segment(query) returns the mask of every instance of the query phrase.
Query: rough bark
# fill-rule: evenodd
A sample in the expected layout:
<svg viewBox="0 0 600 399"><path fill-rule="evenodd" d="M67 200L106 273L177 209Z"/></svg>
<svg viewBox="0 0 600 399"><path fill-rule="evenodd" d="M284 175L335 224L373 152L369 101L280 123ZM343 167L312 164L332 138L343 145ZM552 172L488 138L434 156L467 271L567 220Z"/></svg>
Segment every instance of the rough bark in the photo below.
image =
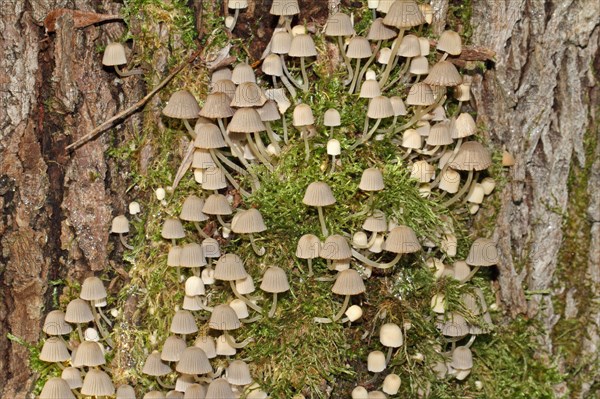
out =
<svg viewBox="0 0 600 399"><path fill-rule="evenodd" d="M32 344L39 342L43 314L49 302L48 284L50 280L70 276L79 278L88 273L106 268L113 248L106 237L113 211L123 207L121 201L112 198L113 191L123 193L123 178L115 170L115 165L105 157L109 137L97 140L70 154L63 148L119 108L121 88L110 71L104 71L95 47L108 42L108 36L118 37L123 25L113 24L76 29L69 14L58 19L56 32L47 35L41 25L44 18L52 9L62 7L87 11L117 11L112 3L89 0L36 1L6 0L0 6L0 181L1 218L0 225L0 321L0 396L4 398L25 398L30 390L35 377L28 370L29 354L26 348L6 341L8 331ZM125 91L134 96L130 88L124 87Z"/></svg>

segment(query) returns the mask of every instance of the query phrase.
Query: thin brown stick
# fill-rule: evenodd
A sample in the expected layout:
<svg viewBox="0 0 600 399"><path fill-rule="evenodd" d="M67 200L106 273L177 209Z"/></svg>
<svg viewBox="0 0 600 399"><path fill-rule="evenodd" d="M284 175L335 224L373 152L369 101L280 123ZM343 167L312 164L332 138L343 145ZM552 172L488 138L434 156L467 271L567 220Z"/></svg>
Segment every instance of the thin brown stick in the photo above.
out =
<svg viewBox="0 0 600 399"><path fill-rule="evenodd" d="M132 106L107 120L75 142L67 146L65 150L71 150L80 146L113 126L115 122L128 117L141 107L145 105L151 98L163 88L179 73L188 65L192 63L197 58L201 55L201 50L198 50L189 56L188 59L181 64L162 81L148 94Z"/></svg>

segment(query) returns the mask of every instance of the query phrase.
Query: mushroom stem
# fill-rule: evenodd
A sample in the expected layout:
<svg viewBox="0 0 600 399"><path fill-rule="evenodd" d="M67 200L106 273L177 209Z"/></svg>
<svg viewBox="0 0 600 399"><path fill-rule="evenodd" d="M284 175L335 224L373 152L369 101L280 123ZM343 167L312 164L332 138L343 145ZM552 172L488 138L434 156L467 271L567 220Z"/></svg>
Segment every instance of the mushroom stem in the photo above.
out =
<svg viewBox="0 0 600 399"><path fill-rule="evenodd" d="M467 180L461 189L452 197L441 205L443 207L447 207L451 205L461 198L465 193L467 193L470 187L473 180L473 176L474 172L472 168L468 174Z"/></svg>
<svg viewBox="0 0 600 399"><path fill-rule="evenodd" d="M361 60L362 59L358 58L356 64L356 68L354 72L354 76L351 83L348 93L351 94L354 92L359 77L361 64Z"/></svg>
<svg viewBox="0 0 600 399"><path fill-rule="evenodd" d="M275 148L277 153L279 153L281 149L278 143L281 139L274 133L270 124L268 121L264 123L267 131L267 133L271 142Z"/></svg>
<svg viewBox="0 0 600 399"><path fill-rule="evenodd" d="M210 149L209 151L213 160L217 166L224 174L227 179L232 185L236 189L240 191L245 195L249 195L249 193L242 189L239 184L227 170L220 161L219 155L217 155L221 153L216 152L214 149ZM239 171L243 170L236 165L232 163L225 157L221 154L222 158L224 158L228 164L232 165L236 168L233 170ZM245 170L243 174L248 174Z"/></svg>
<svg viewBox="0 0 600 399"><path fill-rule="evenodd" d="M394 42L388 63L380 79L379 84L380 88L384 87L388 79L394 63L394 60L399 50L400 44L404 35L405 29L401 28L397 37Z"/></svg>
<svg viewBox="0 0 600 399"><path fill-rule="evenodd" d="M257 256L262 256L264 255L266 251L264 247L259 247L256 242L254 237L253 234L249 234L251 245L253 250Z"/></svg>
<svg viewBox="0 0 600 399"><path fill-rule="evenodd" d="M347 85L351 83L353 72L350 61L346 54L344 50L344 45L342 36L338 36L338 46L345 65L348 73L348 78L344 81L344 85Z"/></svg>
<svg viewBox="0 0 600 399"><path fill-rule="evenodd" d="M283 131L284 143L287 144L288 144L288 133L287 124L285 116L285 114L282 114L281 117L282 121Z"/></svg>
<svg viewBox="0 0 600 399"><path fill-rule="evenodd" d="M233 31L236 25L239 15L239 9L235 9L233 20L233 21L230 28L228 29L231 31Z"/></svg>
<svg viewBox="0 0 600 399"><path fill-rule="evenodd" d="M295 98L297 95L297 93L294 87L288 78L284 75L281 76L280 79L292 97Z"/></svg>
<svg viewBox="0 0 600 399"><path fill-rule="evenodd" d="M268 314L268 317L271 318L274 316L276 310L277 304L277 293L273 293L273 302L270 310Z"/></svg>
<svg viewBox="0 0 600 399"><path fill-rule="evenodd" d="M193 222L193 223L196 229L201 236L205 238L210 238L210 237L207 233L206 234L200 226L198 221Z"/></svg>
<svg viewBox="0 0 600 399"><path fill-rule="evenodd" d="M272 165L270 156L266 149L266 147L264 144L260 135L257 131L254 135L257 147L264 157L269 163L269 165Z"/></svg>
<svg viewBox="0 0 600 399"><path fill-rule="evenodd" d="M135 69L128 71L122 71L119 66L116 65L114 66L115 70L120 77L127 77L135 75L141 75L143 74L143 70L141 69Z"/></svg>
<svg viewBox="0 0 600 399"><path fill-rule="evenodd" d="M196 134L194 129L186 118L183 121L186 128L191 137L194 139L196 138Z"/></svg>
<svg viewBox="0 0 600 399"><path fill-rule="evenodd" d="M230 229L231 227L230 223L226 223L222 218L222 215L216 215L216 217L218 221L222 226L222 227Z"/></svg>
<svg viewBox="0 0 600 399"><path fill-rule="evenodd" d="M338 312L333 318L332 320L335 322L339 320L343 315L347 308L350 300L351 295L346 295L342 306L340 310Z"/></svg>
<svg viewBox="0 0 600 399"><path fill-rule="evenodd" d="M392 353L394 348L393 347L389 347L386 356L386 363L385 361L386 366L390 364L389 363L391 359Z"/></svg>
<svg viewBox="0 0 600 399"><path fill-rule="evenodd" d="M356 141L349 149L352 150L359 146L359 145L363 144L370 139L380 124L382 119L377 119L373 127L367 132L366 128L363 133L363 136ZM365 125L368 129L368 121Z"/></svg>
<svg viewBox="0 0 600 399"><path fill-rule="evenodd" d="M240 321L243 323L248 324L258 321L263 317L260 315L258 315L252 318L241 319Z"/></svg>
<svg viewBox="0 0 600 399"><path fill-rule="evenodd" d="M276 90L279 86L277 82L277 78L274 74L272 77L272 79L273 85Z"/></svg>
<svg viewBox="0 0 600 399"><path fill-rule="evenodd" d="M84 340L84 336L81 325L80 323L77 323L77 329L80 340L80 342L83 342Z"/></svg>
<svg viewBox="0 0 600 399"><path fill-rule="evenodd" d="M236 343L234 339L229 334L227 330L225 330L224 333L225 338L228 344L234 348L239 349L243 348L249 344L249 343L254 341L255 340L251 337L250 337L243 341L239 343Z"/></svg>
<svg viewBox="0 0 600 399"><path fill-rule="evenodd" d="M397 264L400 259L402 254L397 253L393 260L387 263L380 264L369 259L353 249L352 250L352 255L353 257L370 266L382 269L387 269L392 267Z"/></svg>
<svg viewBox="0 0 600 399"><path fill-rule="evenodd" d="M240 294L235 285L235 281L230 281L230 285L233 292L235 296L244 302L248 306L254 310L260 313L262 312L262 308L251 301L247 298Z"/></svg>
<svg viewBox="0 0 600 399"><path fill-rule="evenodd" d="M284 74L289 79L288 82L292 82L294 86L295 86L299 89L302 90L302 86L301 85L297 83L296 79L293 78L286 65L284 55L280 53L280 57L283 68ZM289 94L292 94L291 90ZM295 94L295 90L294 89L294 94ZM295 97L295 95L291 96ZM283 78L282 81L283 83Z"/></svg>
<svg viewBox="0 0 600 399"><path fill-rule="evenodd" d="M248 135L248 139L247 141L251 151L270 171L273 171L273 168L269 161L265 158L261 151L258 148L251 135Z"/></svg>
<svg viewBox="0 0 600 399"><path fill-rule="evenodd" d="M306 92L309 88L309 83L305 65L305 57L300 57L301 69L302 76L303 82L301 86L301 89Z"/></svg>
<svg viewBox="0 0 600 399"><path fill-rule="evenodd" d="M100 317L96 308L94 305L93 301L91 301L91 307L94 318L94 322L96 326L97 326L101 336L105 339L106 343L111 347L113 347L114 346L112 341L108 333L103 326L100 321Z"/></svg>
<svg viewBox="0 0 600 399"><path fill-rule="evenodd" d="M308 277L310 277L314 275L313 270L312 263L312 259L309 258L308 261L308 269L309 267Z"/></svg>
<svg viewBox="0 0 600 399"><path fill-rule="evenodd" d="M134 247L128 244L126 240L126 239L122 233L119 233L120 240L123 246L128 249L131 250L135 249L134 248Z"/></svg>
<svg viewBox="0 0 600 399"><path fill-rule="evenodd" d="M101 307L98 307L97 309L100 316L108 325L110 327L112 327L112 323L108 318L103 312Z"/></svg>
<svg viewBox="0 0 600 399"><path fill-rule="evenodd" d="M172 240L171 238L171 243L173 247L177 246L176 241L177 240L173 238Z"/></svg>
<svg viewBox="0 0 600 399"><path fill-rule="evenodd" d="M334 130L334 126L331 126L330 129L329 137L332 138L333 138Z"/></svg>
<svg viewBox="0 0 600 399"><path fill-rule="evenodd" d="M304 141L305 147L305 162L308 162L310 158L310 145L308 139L308 130L305 128L303 128L301 132L301 135Z"/></svg>
<svg viewBox="0 0 600 399"><path fill-rule="evenodd" d="M429 106L424 109L420 111L417 110L412 118L407 122L403 125L393 130L393 133L397 133L401 132L410 127L420 119L420 118L439 106L446 99L446 95L442 95L438 100Z"/></svg>
<svg viewBox="0 0 600 399"><path fill-rule="evenodd" d="M332 319L328 318L315 317L313 320L317 323L327 324L328 323L332 323L333 321Z"/></svg>
<svg viewBox="0 0 600 399"><path fill-rule="evenodd" d="M242 164L256 180L256 176L250 171L250 165L243 156L244 155L239 153L237 147L235 147L228 134L225 128L222 118L217 118L218 125L224 138L224 139L231 150L233 155L239 159Z"/></svg>
<svg viewBox="0 0 600 399"><path fill-rule="evenodd" d="M329 173L330 175L334 173L336 164L336 157L337 156L333 155L331 157L331 168Z"/></svg>
<svg viewBox="0 0 600 399"><path fill-rule="evenodd" d="M358 89L358 83L362 81L364 76L370 65L371 65L380 49L381 48L382 40L379 40L377 43L375 48L371 56L362 68L359 75L358 80L356 84Z"/></svg>
<svg viewBox="0 0 600 399"><path fill-rule="evenodd" d="M475 266L471 271L461 282L465 282L470 281L470 280L476 273L480 268L480 266Z"/></svg>
<svg viewBox="0 0 600 399"><path fill-rule="evenodd" d="M367 244L366 248L370 248L375 242L378 236L377 232L372 232L372 234Z"/></svg>
<svg viewBox="0 0 600 399"><path fill-rule="evenodd" d="M402 80L406 73L409 67L411 58L407 58L407 59L399 73L398 76L383 88L382 91L386 91L396 84L397 83Z"/></svg>
<svg viewBox="0 0 600 399"><path fill-rule="evenodd" d="M319 219L321 226L322 233L324 237L327 237L329 234L328 230L325 223L324 215L323 210L321 206L319 206L317 207L318 211Z"/></svg>

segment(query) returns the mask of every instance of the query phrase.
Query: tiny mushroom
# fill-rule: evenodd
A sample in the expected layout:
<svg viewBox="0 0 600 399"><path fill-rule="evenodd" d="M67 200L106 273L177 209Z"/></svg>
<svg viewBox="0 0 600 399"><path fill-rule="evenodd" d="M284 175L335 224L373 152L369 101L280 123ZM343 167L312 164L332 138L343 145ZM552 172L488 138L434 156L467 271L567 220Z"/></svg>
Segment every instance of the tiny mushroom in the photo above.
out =
<svg viewBox="0 0 600 399"><path fill-rule="evenodd" d="M312 182L307 188L303 200L304 205L317 207L321 229L323 236L328 236L329 234L326 226L322 208L337 203L328 184L324 182Z"/></svg>
<svg viewBox="0 0 600 399"><path fill-rule="evenodd" d="M116 42L112 42L107 45L104 51L102 62L103 66L113 66L115 70L120 77L126 77L134 75L139 75L144 72L140 69L136 69L129 71L121 71L118 65L123 65L127 64L127 60L124 46L120 43Z"/></svg>
<svg viewBox="0 0 600 399"><path fill-rule="evenodd" d="M267 269L264 274L262 282L260 288L265 292L273 294L273 302L270 310L267 317L273 317L275 313L277 304L277 297L278 293L282 293L288 291L290 288L288 281L287 276L284 270L276 266L272 266Z"/></svg>
<svg viewBox="0 0 600 399"><path fill-rule="evenodd" d="M313 271L312 262L313 259L319 258L321 249L321 243L318 237L312 234L304 234L299 240L297 246L296 252L296 256L301 259L307 259L309 271L308 275L309 277L313 275Z"/></svg>
<svg viewBox="0 0 600 399"><path fill-rule="evenodd" d="M125 215L120 215L113 218L111 229L111 233L118 234L121 242L123 246L131 250L135 248L128 244L123 234L129 233L129 221Z"/></svg>
<svg viewBox="0 0 600 399"><path fill-rule="evenodd" d="M265 254L265 248L263 247L259 248L255 241L253 234L261 232L267 229L260 211L254 208L250 208L250 209L242 211L235 215L231 224L231 228L234 233L243 234L248 234L253 250L257 256L261 256Z"/></svg>
<svg viewBox="0 0 600 399"><path fill-rule="evenodd" d="M340 310L332 319L324 318L315 318L315 321L321 323L335 322L339 320L347 309L351 296L358 295L365 291L364 283L361 277L355 269L347 269L345 271L339 272L335 281L332 291L336 294L345 296L344 302Z"/></svg>

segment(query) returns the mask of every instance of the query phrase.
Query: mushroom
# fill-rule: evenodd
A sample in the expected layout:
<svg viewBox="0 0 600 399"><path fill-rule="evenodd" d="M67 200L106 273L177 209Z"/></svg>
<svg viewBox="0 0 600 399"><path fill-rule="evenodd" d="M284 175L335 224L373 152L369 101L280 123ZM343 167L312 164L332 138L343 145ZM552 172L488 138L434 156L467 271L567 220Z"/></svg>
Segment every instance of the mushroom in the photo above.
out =
<svg viewBox="0 0 600 399"><path fill-rule="evenodd" d="M492 163L491 157L488 151L478 142L474 141L470 141L463 144L453 160L449 161L445 167L450 167L455 170L460 171L468 171L468 175L467 180L463 187L450 199L441 204L446 207L451 205L463 196L470 188L473 179L474 171L479 171L487 169Z"/></svg>
<svg viewBox="0 0 600 399"><path fill-rule="evenodd" d="M364 282L356 270L352 269L347 269L338 273L332 289L332 292L339 295L346 295L342 306L339 311L332 319L324 318L315 318L315 322L322 323L326 323L335 322L339 320L347 309L351 296L362 294L365 290Z"/></svg>
<svg viewBox="0 0 600 399"><path fill-rule="evenodd" d="M372 211L374 204L374 198L373 193L378 191L382 191L385 187L382 173L380 169L376 168L367 168L362 173L360 182L358 188L363 191L367 192L369 195L368 208Z"/></svg>
<svg viewBox="0 0 600 399"><path fill-rule="evenodd" d="M117 388L116 393L115 399L136 399L135 392L134 388L132 386L128 385L122 385Z"/></svg>
<svg viewBox="0 0 600 399"><path fill-rule="evenodd" d="M77 328L80 341L84 341L84 335L81 326L82 324L86 324L94 320L94 316L90 307L88 303L80 298L76 298L69 302L66 309L65 314L65 322L77 324Z"/></svg>
<svg viewBox="0 0 600 399"><path fill-rule="evenodd" d="M397 55L405 58L406 59L396 78L382 88L385 91L394 86L398 82L404 78L413 58L421 56L421 48L419 40L417 36L409 34L410 35L403 36L399 46ZM398 57L391 58L387 61L393 63L393 67L397 65L398 61ZM394 41L393 46L396 45Z"/></svg>
<svg viewBox="0 0 600 399"><path fill-rule="evenodd" d="M207 356L201 348L194 346L185 348L181 355L176 367L176 371L183 374L198 376L199 375L212 373L213 369Z"/></svg>
<svg viewBox="0 0 600 399"><path fill-rule="evenodd" d="M413 230L407 226L397 226L391 230L385 241L382 245L382 249L396 254L395 258L390 262L381 264L370 260L355 250L352 250L352 256L369 266L384 269L393 267L400 259L403 254L416 252L421 250L421 246Z"/></svg>
<svg viewBox="0 0 600 399"><path fill-rule="evenodd" d="M167 104L162 110L162 114L171 118L183 120L185 126L189 134L194 138L196 137L196 133L190 124L188 120L197 118L201 110L195 97L187 90L181 90L173 93L170 98ZM189 145L193 147L193 143Z"/></svg>
<svg viewBox="0 0 600 399"><path fill-rule="evenodd" d="M162 237L168 240L171 240L173 246L176 246L176 240L181 239L185 237L185 232L182 224L180 220L176 218L167 218L164 222L162 227L161 234Z"/></svg>
<svg viewBox="0 0 600 399"><path fill-rule="evenodd" d="M380 124L382 119L388 118L394 116L394 111L389 98L384 96L377 96L370 100L367 113L365 118L365 122L362 137L355 142L350 148L350 150L354 149L370 139ZM369 131L369 119L377 119L374 125Z"/></svg>
<svg viewBox="0 0 600 399"><path fill-rule="evenodd" d="M396 36L396 32L394 30L387 27L383 24L383 18L374 18L373 22L372 22L367 35L367 40L377 43L370 57L362 68L358 78L358 82L361 82L366 72L379 52L381 45L384 40L388 40L393 38ZM379 87L379 84L376 85Z"/></svg>
<svg viewBox="0 0 600 399"><path fill-rule="evenodd" d="M217 356L216 349L216 345L215 340L211 336L203 335L199 335L194 342L194 346L202 349L206 355L208 359L212 359Z"/></svg>
<svg viewBox="0 0 600 399"><path fill-rule="evenodd" d="M399 29L399 33L393 45L389 61L380 79L380 87L384 87L388 79L394 63L394 60L398 52L405 30L426 23L423 15L419 9L418 4L413 0L396 0L391 5L387 13L382 22L386 25L395 27Z"/></svg>
<svg viewBox="0 0 600 399"><path fill-rule="evenodd" d="M298 4L298 0L279 0L273 2L270 9L270 14L275 15L280 17L278 25L285 25L287 31L291 33L291 23L293 16L300 13L300 9Z"/></svg>
<svg viewBox="0 0 600 399"><path fill-rule="evenodd" d="M110 233L118 234L122 245L128 249L132 250L135 248L128 244L123 234L129 233L129 222L125 215L119 215L113 219Z"/></svg>
<svg viewBox="0 0 600 399"><path fill-rule="evenodd" d="M305 104L298 104L295 108L293 112L293 125L299 129L305 144L305 160L307 163L310 158L310 148L308 140L309 132L309 128L307 127L314 125L315 121L312 110L309 105Z"/></svg>
<svg viewBox="0 0 600 399"><path fill-rule="evenodd" d="M296 252L296 256L301 259L307 259L309 271L308 274L309 277L313 275L312 260L318 258L320 255L321 247L321 243L318 237L312 234L304 234L299 240L297 246Z"/></svg>
<svg viewBox="0 0 600 399"><path fill-rule="evenodd" d="M184 399L192 399L205 398L206 396L206 388L204 385L200 385L200 384L195 383L188 386L185 391Z"/></svg>
<svg viewBox="0 0 600 399"><path fill-rule="evenodd" d="M267 269L264 273L262 282L260 288L265 292L273 294L273 302L270 310L267 317L273 317L275 313L277 304L277 294L285 292L289 290L290 288L288 281L287 276L284 270L276 266L272 266Z"/></svg>
<svg viewBox="0 0 600 399"><path fill-rule="evenodd" d="M259 248L255 241L253 234L261 232L267 229L260 211L254 208L239 212L234 217L231 224L231 228L234 233L243 234L248 234L253 250L257 256L262 256L266 253L264 247Z"/></svg>
<svg viewBox="0 0 600 399"><path fill-rule="evenodd" d="M243 262L240 257L234 254L224 254L218 261L215 267L214 279L229 282L232 290L235 296L245 302L247 306L248 306L260 313L263 309L237 291L236 280L241 280L249 277L244 267Z"/></svg>
<svg viewBox="0 0 600 399"><path fill-rule="evenodd" d="M337 12L330 16L326 24L325 31L325 36L337 37L337 42L340 54L344 61L344 64L347 70L348 76L344 82L345 86L351 83L353 75L353 71L350 60L344 48L344 37L351 37L355 35L355 31L353 25L351 17L341 12Z"/></svg>
<svg viewBox="0 0 600 399"><path fill-rule="evenodd" d="M248 64L244 62L239 62L234 68L231 74L230 79L237 85L248 82L256 83L256 77L253 68ZM226 79L228 77L223 77Z"/></svg>
<svg viewBox="0 0 600 399"><path fill-rule="evenodd" d="M100 323L100 316L109 326L113 325L102 311L102 305L106 304L107 293L103 283L98 277L92 276L85 279L81 287L80 298L90 302L92 312L94 316L94 320L104 338L110 343L109 334Z"/></svg>
<svg viewBox="0 0 600 399"><path fill-rule="evenodd" d="M187 346L186 342L183 339L176 336L169 336L165 341L161 350L160 357L162 361L173 362L179 362L181 358L182 353L186 350Z"/></svg>
<svg viewBox="0 0 600 399"><path fill-rule="evenodd" d="M327 143L327 154L331 156L331 165L330 174L333 174L335 170L336 162L336 156L340 155L341 153L341 146L339 141L335 139L330 139Z"/></svg>
<svg viewBox="0 0 600 399"><path fill-rule="evenodd" d="M66 344L62 338L56 336L46 339L39 354L39 359L45 362L55 363L61 368L65 367L60 363L68 361L71 357Z"/></svg>
<svg viewBox="0 0 600 399"><path fill-rule="evenodd" d="M375 373L381 372L385 369L387 364L384 353L380 351L373 351L368 354L367 365L369 371Z"/></svg>
<svg viewBox="0 0 600 399"><path fill-rule="evenodd" d="M59 377L51 377L45 383L39 396L39 399L75 399L75 396L72 391L68 383L63 379Z"/></svg>
<svg viewBox="0 0 600 399"><path fill-rule="evenodd" d="M366 219L362 226L364 230L371 233L371 237L369 238L367 243L363 246L359 246L360 249L369 248L374 244L379 232L380 233L384 233L388 231L388 227L385 215L382 211L378 210L374 210L371 216Z"/></svg>
<svg viewBox="0 0 600 399"><path fill-rule="evenodd" d="M346 59L357 59L353 76L348 93L349 92L350 94L354 93L355 88L358 82L360 70L361 70L361 60L369 58L373 55L368 39L360 36L355 36L350 39L346 55Z"/></svg>
<svg viewBox="0 0 600 399"><path fill-rule="evenodd" d="M189 195L185 200L182 205L181 211L179 217L180 220L192 222L201 236L205 238L209 238L209 235L200 227L199 222L207 221L210 218L202 212L204 205L204 200L194 195Z"/></svg>
<svg viewBox="0 0 600 399"><path fill-rule="evenodd" d="M126 77L134 75L140 75L144 72L140 69L136 69L129 71L121 71L118 65L123 65L127 64L127 60L124 46L120 43L116 42L112 42L107 45L104 51L102 62L103 66L113 66L115 70L120 77Z"/></svg>
<svg viewBox="0 0 600 399"><path fill-rule="evenodd" d="M284 143L288 144L288 132L286 119L285 114L287 110L291 106L291 102L287 98L283 89L270 89L265 91L265 95L270 99L277 103L279 112L281 116L281 118L283 129L283 137Z"/></svg>
<svg viewBox="0 0 600 399"><path fill-rule="evenodd" d="M404 340L401 328L397 324L391 323L386 323L381 326L380 331L380 341L382 345L388 348L388 351L385 360L386 364L389 364L393 350L402 346L404 342Z"/></svg>
<svg viewBox="0 0 600 399"><path fill-rule="evenodd" d="M201 245L197 243L186 243L181 248L181 252L179 258L178 275L180 275L180 268L183 267L188 268L192 268L195 276L200 276L200 268L207 264ZM178 280L182 280L179 277Z"/></svg>
<svg viewBox="0 0 600 399"><path fill-rule="evenodd" d="M233 31L234 29L239 16L240 9L244 9L248 7L248 0L228 0L228 8L229 8L234 10L234 14L233 19L230 23L226 23L226 27L230 30L228 31Z"/></svg>
<svg viewBox="0 0 600 399"><path fill-rule="evenodd" d="M314 42L311 36L305 33L304 33L293 36L288 56L296 58L300 58L301 70L303 81L300 88L306 92L309 88L309 82L305 64L305 58L310 57L316 57L317 53Z"/></svg>
<svg viewBox="0 0 600 399"><path fill-rule="evenodd" d="M281 117L276 101L272 100L268 100L262 107L257 109L261 119L265 125L269 139L274 147L277 155L282 151L278 143L282 139L274 133L272 128L270 122L276 121L281 119Z"/></svg>
<svg viewBox="0 0 600 399"><path fill-rule="evenodd" d="M329 234L326 226L322 208L337 203L328 184L324 182L313 182L308 186L303 199L305 205L317 207L321 229L323 236L328 236Z"/></svg>
<svg viewBox="0 0 600 399"><path fill-rule="evenodd" d="M489 267L497 264L499 260L498 252L495 244L492 240L484 238L478 238L472 244L467 258L465 262L470 266L474 266L473 270L470 273L463 281L469 281L481 267Z"/></svg>
<svg viewBox="0 0 600 399"><path fill-rule="evenodd" d="M236 343L234 339L230 336L229 331L238 329L241 325L240 321L235 312L228 304L222 304L215 307L211 315L209 322L209 328L222 331L228 344L234 348L239 349L244 347L249 343L254 339L250 338L240 343Z"/></svg>
<svg viewBox="0 0 600 399"><path fill-rule="evenodd" d="M386 376L383 382L383 384L382 388L383 392L390 395L394 395L397 394L401 385L401 381L400 377L396 374L395 373L391 373Z"/></svg>
<svg viewBox="0 0 600 399"><path fill-rule="evenodd" d="M221 378L213 379L208 386L206 394L206 398L215 399L229 399L237 397L233 392L231 386L225 379Z"/></svg>
<svg viewBox="0 0 600 399"><path fill-rule="evenodd" d="M96 369L92 368L86 373L81 389L81 394L89 396L110 396L115 393L115 389L113 384L109 375L103 371Z"/></svg>
<svg viewBox="0 0 600 399"><path fill-rule="evenodd" d="M445 30L440 36L437 43L436 49L444 53L442 60L446 59L448 55L460 55L462 51L462 40L460 36L457 32L450 30Z"/></svg>
<svg viewBox="0 0 600 399"><path fill-rule="evenodd" d="M262 67L262 71L267 75L272 77L273 84L274 88L278 88L277 78L279 77L283 84L286 88L292 97L296 97L297 93L294 87L290 81L286 76L284 69L284 62L282 59L282 57L275 53L271 53L263 60ZM289 52L289 44L285 53ZM291 38L288 43L291 45ZM288 37L287 33L283 33Z"/></svg>
<svg viewBox="0 0 600 399"><path fill-rule="evenodd" d="M74 367L67 367L63 369L61 374L61 378L66 381L71 389L76 389L81 388L83 382L81 376L81 371Z"/></svg>
<svg viewBox="0 0 600 399"><path fill-rule="evenodd" d="M242 360L233 360L229 365L226 370L226 379L231 385L240 386L250 385L253 381L250 372L248 364Z"/></svg>
<svg viewBox="0 0 600 399"><path fill-rule="evenodd" d="M82 366L89 367L97 367L106 364L103 349L99 343L92 341L83 341L76 350L72 363L73 367L81 368Z"/></svg>
<svg viewBox="0 0 600 399"><path fill-rule="evenodd" d="M173 317L170 327L170 332L176 334L180 334L185 341L186 335L196 333L198 330L195 319L192 313L186 310L178 310Z"/></svg>
<svg viewBox="0 0 600 399"><path fill-rule="evenodd" d="M352 390L351 394L351 398L354 399L369 399L369 394L366 388L365 388L361 386L357 386Z"/></svg>
<svg viewBox="0 0 600 399"><path fill-rule="evenodd" d="M273 168L268 158L268 154L262 145L260 149L257 145L257 143L262 143L259 133L266 130L266 128L260 117L257 110L253 108L239 108L233 116L227 128L228 132L237 133L242 133L246 134L248 144L254 156L256 156L271 172Z"/></svg>
<svg viewBox="0 0 600 399"><path fill-rule="evenodd" d="M222 216L227 215L231 215L233 211L226 197L222 194L214 193L209 196L206 200L202 210L205 214L210 215L215 215L222 227L227 228L232 227L222 219Z"/></svg>
<svg viewBox="0 0 600 399"><path fill-rule="evenodd" d="M46 315L42 329L43 332L51 336L57 336L70 334L72 332L72 328L65 320L65 313L60 310L52 310Z"/></svg>
<svg viewBox="0 0 600 399"><path fill-rule="evenodd" d="M154 351L147 357L142 369L142 373L151 376L156 377L157 381L161 386L166 387L166 386L162 381L160 377L164 376L172 372L171 368L166 364L162 362L160 354L158 351Z"/></svg>

